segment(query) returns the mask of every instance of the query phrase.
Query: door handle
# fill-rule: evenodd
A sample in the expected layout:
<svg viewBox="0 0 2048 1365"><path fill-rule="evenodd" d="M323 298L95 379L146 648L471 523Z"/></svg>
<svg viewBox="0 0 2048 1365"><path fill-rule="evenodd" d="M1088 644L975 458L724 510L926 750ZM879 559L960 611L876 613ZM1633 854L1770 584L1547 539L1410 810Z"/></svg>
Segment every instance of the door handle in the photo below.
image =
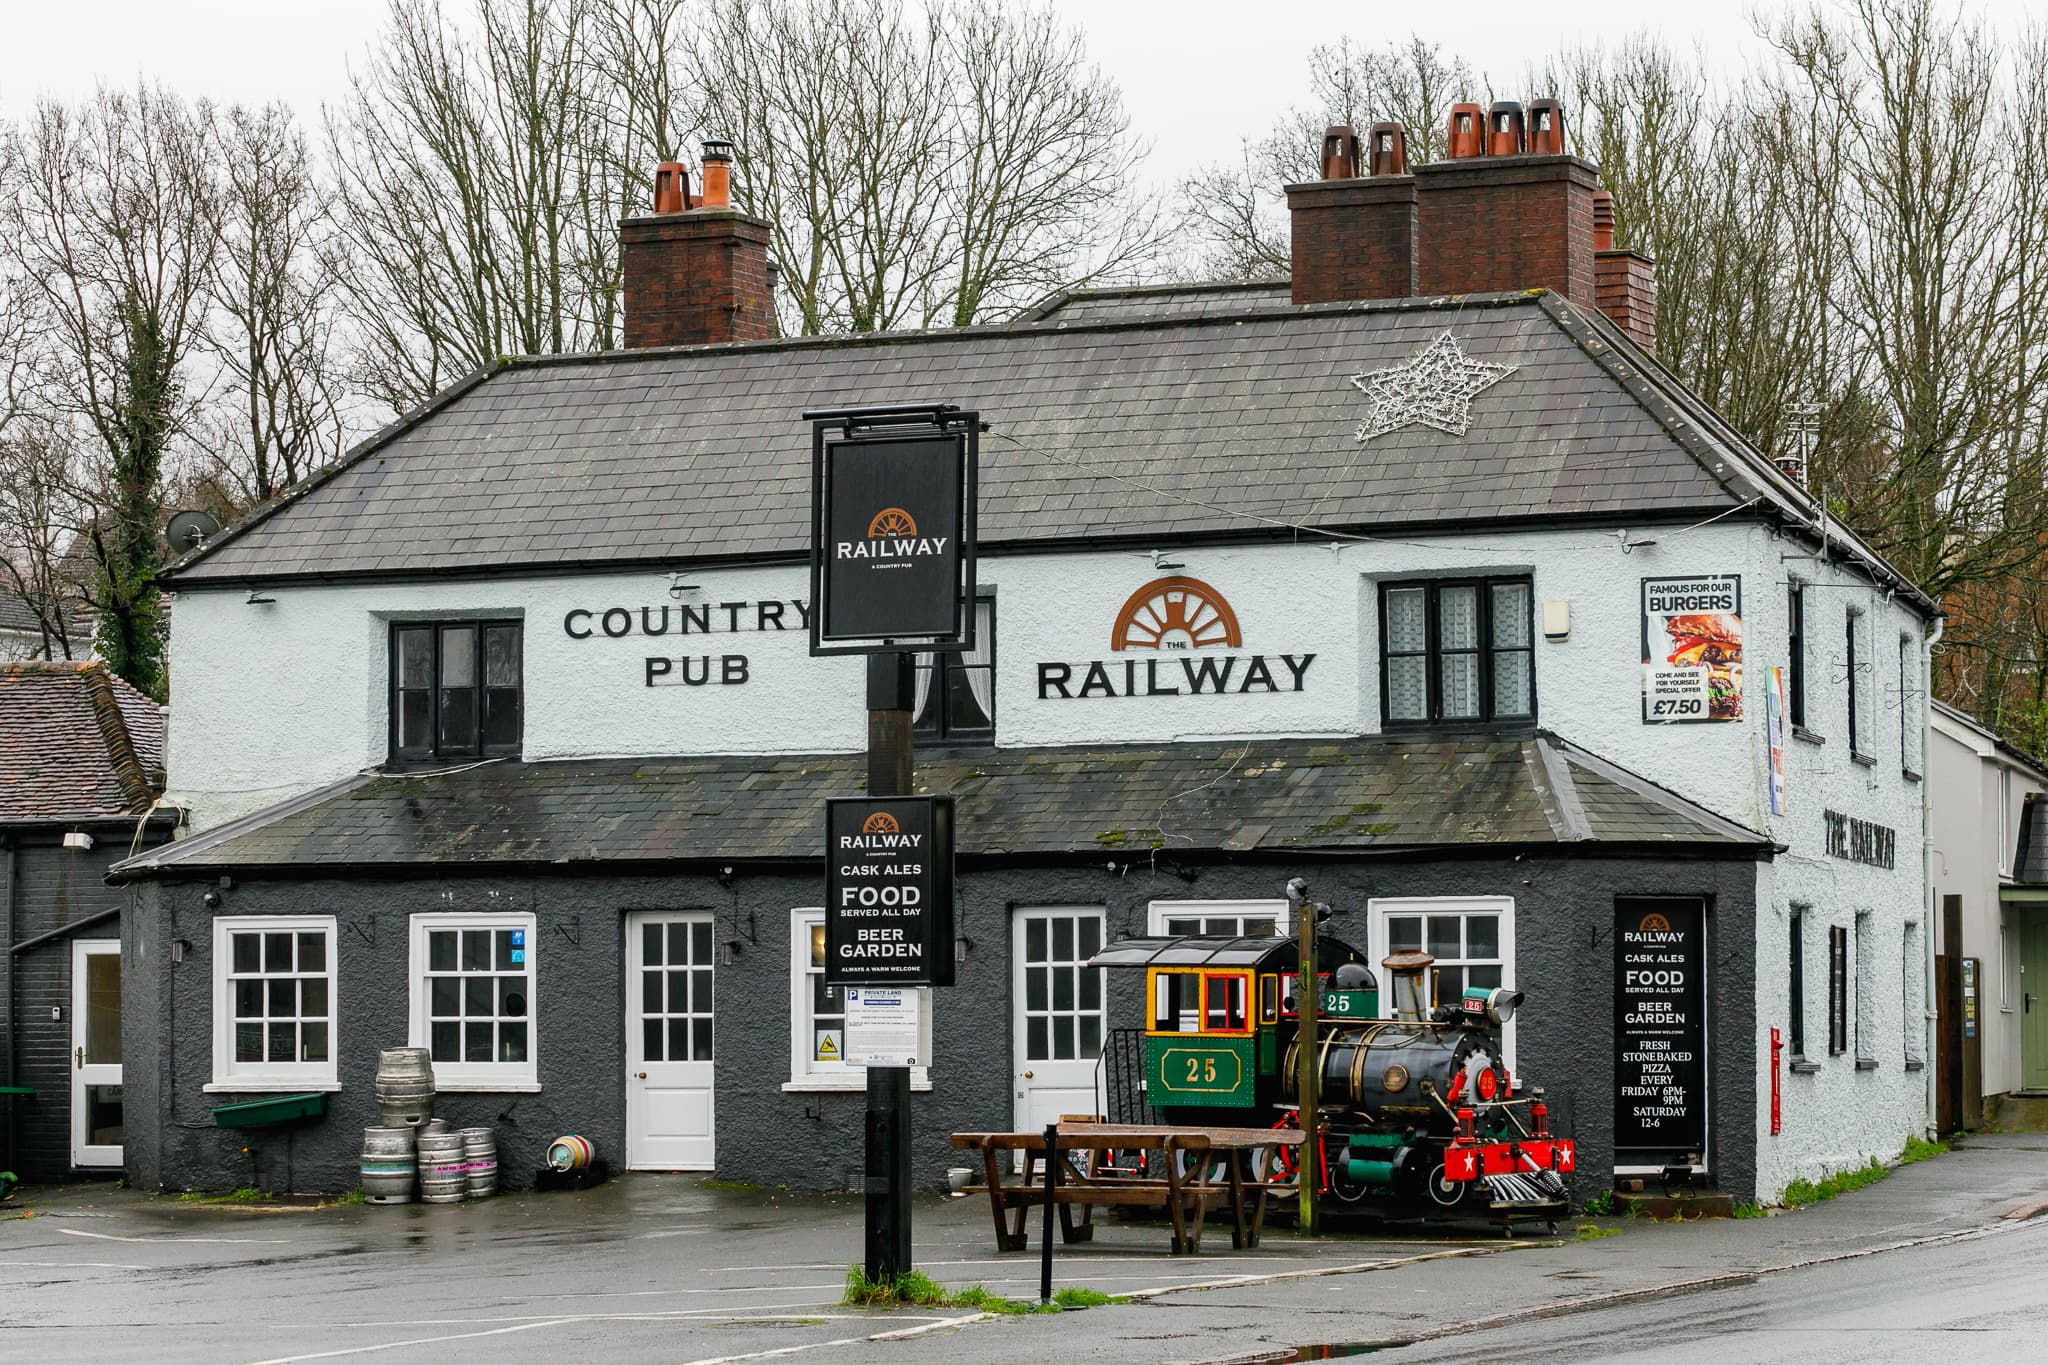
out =
<svg viewBox="0 0 2048 1365"><path fill-rule="evenodd" d="M83 1048L82 1045L75 1049L76 1066L78 1070L83 1068Z"/></svg>
<svg viewBox="0 0 2048 1365"><path fill-rule="evenodd" d="M1032 1070L1028 1070L1023 1073L1025 1079L1033 1079L1035 1074Z"/></svg>
<svg viewBox="0 0 2048 1365"><path fill-rule="evenodd" d="M636 1079L646 1080L649 1075L645 1071L635 1072Z"/></svg>

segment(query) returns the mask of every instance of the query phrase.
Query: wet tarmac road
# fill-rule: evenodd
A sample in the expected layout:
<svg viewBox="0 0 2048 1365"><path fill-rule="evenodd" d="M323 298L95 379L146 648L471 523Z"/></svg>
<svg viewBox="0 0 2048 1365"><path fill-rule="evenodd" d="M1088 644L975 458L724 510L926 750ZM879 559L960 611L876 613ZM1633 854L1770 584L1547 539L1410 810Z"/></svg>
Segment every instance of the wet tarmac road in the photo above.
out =
<svg viewBox="0 0 2048 1365"><path fill-rule="evenodd" d="M861 1254L860 1202L711 1190L690 1177L641 1176L575 1195L511 1195L469 1206L236 1212L94 1188L39 1198L33 1218L0 1218L0 1360L121 1362L452 1361L877 1362L907 1365L1280 1360L1305 1347L1370 1343L1375 1358L1423 1360L1895 1360L1947 1350L2000 1360L2048 1359L2039 1325L2048 1314L2048 1224L2007 1217L2048 1199L2048 1138L1991 1138L1810 1211L1758 1221L1668 1226L1610 1222L1617 1235L1563 1243L1408 1230L1389 1237L1305 1241L1279 1229L1256 1252L1231 1252L1227 1233L1212 1228L1200 1257L1169 1257L1162 1227L1108 1224L1093 1244L1061 1249L1057 1279L1137 1300L1078 1313L991 1320L958 1308L874 1313L837 1306L846 1267ZM933 1200L918 1205L919 1268L955 1289L979 1282L1011 1298L1036 1295L1037 1254L994 1254L985 1203Z"/></svg>

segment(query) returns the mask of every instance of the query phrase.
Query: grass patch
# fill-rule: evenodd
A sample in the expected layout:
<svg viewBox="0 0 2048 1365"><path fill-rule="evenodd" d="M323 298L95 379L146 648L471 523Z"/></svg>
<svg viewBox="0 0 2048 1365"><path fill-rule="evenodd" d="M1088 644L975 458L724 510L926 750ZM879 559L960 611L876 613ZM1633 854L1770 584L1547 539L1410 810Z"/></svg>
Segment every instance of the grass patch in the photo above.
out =
<svg viewBox="0 0 2048 1365"><path fill-rule="evenodd" d="M1762 1204L1756 1201L1747 1201L1733 1205L1732 1216L1737 1219L1753 1219L1764 1218L1768 1216L1768 1212Z"/></svg>
<svg viewBox="0 0 2048 1365"><path fill-rule="evenodd" d="M1619 1235L1622 1228L1604 1227L1591 1223L1582 1223L1577 1226L1575 1240L1583 1242Z"/></svg>
<svg viewBox="0 0 2048 1365"><path fill-rule="evenodd" d="M1805 1207L1834 1198L1841 1194L1873 1184L1885 1178L1890 1171L1873 1157L1867 1166L1829 1173L1818 1182L1797 1179L1787 1186L1782 1197L1785 1206L1791 1208Z"/></svg>
<svg viewBox="0 0 2048 1365"><path fill-rule="evenodd" d="M344 1205L360 1205L365 1203L367 1197L364 1191L360 1189L355 1189L349 1191L341 1197L340 1203Z"/></svg>
<svg viewBox="0 0 2048 1365"><path fill-rule="evenodd" d="M1614 1197L1610 1190L1593 1196L1584 1201L1582 1205L1583 1212L1591 1216L1605 1216L1613 1213Z"/></svg>
<svg viewBox="0 0 2048 1365"><path fill-rule="evenodd" d="M1903 1151L1898 1161L1899 1165L1915 1164L1945 1153L1951 1150L1951 1144L1945 1141L1929 1142L1914 1135L1908 1138Z"/></svg>
<svg viewBox="0 0 2048 1365"><path fill-rule="evenodd" d="M851 1266L847 1273L842 1305L869 1307L896 1307L909 1306L963 1308L1007 1316L1076 1310L1122 1302L1121 1298L1085 1287L1068 1287L1056 1291L1050 1303L1011 1299L992 1293L979 1283L954 1293L921 1272L910 1271L885 1284L870 1281L861 1266Z"/></svg>

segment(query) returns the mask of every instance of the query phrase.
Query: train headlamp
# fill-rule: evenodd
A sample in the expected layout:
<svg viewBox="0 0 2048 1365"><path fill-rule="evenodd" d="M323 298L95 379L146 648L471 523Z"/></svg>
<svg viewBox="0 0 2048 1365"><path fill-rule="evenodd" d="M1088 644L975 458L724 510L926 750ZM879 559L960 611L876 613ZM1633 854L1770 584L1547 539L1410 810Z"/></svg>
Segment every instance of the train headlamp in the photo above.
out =
<svg viewBox="0 0 2048 1365"><path fill-rule="evenodd" d="M1495 988L1489 992L1486 998L1485 1015L1495 1025L1507 1025L1525 997L1523 992L1506 988Z"/></svg>

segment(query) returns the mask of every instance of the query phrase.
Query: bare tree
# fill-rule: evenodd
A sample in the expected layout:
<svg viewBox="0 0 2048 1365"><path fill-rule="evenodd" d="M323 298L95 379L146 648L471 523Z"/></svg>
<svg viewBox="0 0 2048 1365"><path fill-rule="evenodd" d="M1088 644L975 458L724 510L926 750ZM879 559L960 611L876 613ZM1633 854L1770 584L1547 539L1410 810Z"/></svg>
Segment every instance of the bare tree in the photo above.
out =
<svg viewBox="0 0 2048 1365"><path fill-rule="evenodd" d="M38 633L37 658L70 659L89 651L90 641L82 624L85 585L73 580L68 552L90 515L76 494L75 454L63 425L34 414L18 417L0 437L0 594L19 607Z"/></svg>
<svg viewBox="0 0 2048 1365"><path fill-rule="evenodd" d="M1265 279L1287 273L1289 235L1283 186L1318 178L1317 155L1325 128L1341 123L1363 131L1375 122L1396 121L1404 126L1411 165L1437 159L1444 153L1450 106L1462 100L1484 99L1481 84L1461 57L1444 55L1440 46L1413 36L1377 49L1362 48L1347 37L1313 48L1308 59L1311 103L1287 112L1268 134L1247 144L1239 166L1205 165L1183 179L1178 189L1179 231L1199 272L1211 278Z"/></svg>
<svg viewBox="0 0 2048 1365"><path fill-rule="evenodd" d="M220 483L234 491L237 504L263 501L340 455L348 432L349 395L345 391L335 321L337 278L321 261L334 259L316 171L304 137L282 105L252 111L237 106L217 118L213 131L219 151L219 192L209 203L216 242L208 285L213 314L206 341L220 368L220 382L205 419L197 424Z"/></svg>
<svg viewBox="0 0 2048 1365"><path fill-rule="evenodd" d="M97 572L88 597L98 616L96 648L112 669L148 694L164 696L162 613L154 576L161 562L160 493L165 462L192 412L186 373L203 325L214 238L211 225L212 172L205 111L146 85L133 92L102 90L76 110L49 101L38 104L24 125L6 132L5 238L48 316L49 400L55 415L77 424L90 448L79 464L93 513L87 528Z"/></svg>

